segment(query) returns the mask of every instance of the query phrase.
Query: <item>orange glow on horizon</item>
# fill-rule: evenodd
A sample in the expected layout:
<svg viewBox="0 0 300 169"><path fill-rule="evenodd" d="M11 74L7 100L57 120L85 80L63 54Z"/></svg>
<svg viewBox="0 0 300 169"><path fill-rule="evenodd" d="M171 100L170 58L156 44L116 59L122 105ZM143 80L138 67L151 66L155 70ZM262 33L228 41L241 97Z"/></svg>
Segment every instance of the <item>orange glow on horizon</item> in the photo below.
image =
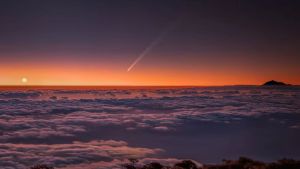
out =
<svg viewBox="0 0 300 169"><path fill-rule="evenodd" d="M140 69L136 71L128 72L124 69L94 68L96 67L90 68L66 65L62 66L56 66L50 65L44 66L29 65L25 66L8 66L0 68L0 85L4 86L7 85L24 85L61 86L138 86L212 86L235 85L258 85L273 79L293 84L300 84L300 79L296 76L290 76L288 77L283 74L276 77L272 74L262 76L258 76L254 73L245 72L241 73L234 71L221 71L217 72L201 71L160 69L153 70L145 69ZM26 78L26 82L24 82L22 78Z"/></svg>

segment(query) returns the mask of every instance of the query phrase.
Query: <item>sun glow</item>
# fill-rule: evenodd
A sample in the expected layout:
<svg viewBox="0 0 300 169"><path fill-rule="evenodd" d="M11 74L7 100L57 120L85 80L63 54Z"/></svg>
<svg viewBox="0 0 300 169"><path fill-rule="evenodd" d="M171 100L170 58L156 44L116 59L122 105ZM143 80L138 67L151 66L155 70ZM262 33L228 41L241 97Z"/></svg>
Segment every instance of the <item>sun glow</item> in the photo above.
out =
<svg viewBox="0 0 300 169"><path fill-rule="evenodd" d="M21 80L22 83L26 84L28 81L29 80L25 77L24 76Z"/></svg>
<svg viewBox="0 0 300 169"><path fill-rule="evenodd" d="M29 64L25 66L19 65L5 65L0 66L0 86L13 85L21 85L28 86L32 85L37 86L105 86L115 86L120 85L129 86L133 85L140 86L161 86L159 85L178 86L192 85L207 86L232 85L239 84L261 84L269 79L273 79L274 75L265 73L264 76L258 76L256 72L239 73L234 70L229 70L220 72L218 71L213 72L209 70L205 71L200 68L199 69L174 69L162 67L156 67L155 71L145 66L139 67L138 71L132 71L129 73L122 68L118 68L111 66L104 66L100 68L94 67L77 66L65 64L64 66L58 65L54 65L50 64ZM299 84L299 77L295 75L291 74L288 76L277 75L276 78L287 83L295 84Z"/></svg>

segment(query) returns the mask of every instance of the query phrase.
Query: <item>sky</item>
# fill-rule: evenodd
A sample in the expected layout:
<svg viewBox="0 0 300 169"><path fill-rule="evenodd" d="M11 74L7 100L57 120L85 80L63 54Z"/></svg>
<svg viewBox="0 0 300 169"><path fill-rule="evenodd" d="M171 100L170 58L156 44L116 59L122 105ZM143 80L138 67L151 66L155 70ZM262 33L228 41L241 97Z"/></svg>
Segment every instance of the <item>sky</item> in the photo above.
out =
<svg viewBox="0 0 300 169"><path fill-rule="evenodd" d="M221 85L260 84L272 79L294 84L300 84L300 58L299 54L300 36L300 2L292 0L247 0L243 1L201 0L96 0L25 0L0 1L0 85L201 85Z"/></svg>

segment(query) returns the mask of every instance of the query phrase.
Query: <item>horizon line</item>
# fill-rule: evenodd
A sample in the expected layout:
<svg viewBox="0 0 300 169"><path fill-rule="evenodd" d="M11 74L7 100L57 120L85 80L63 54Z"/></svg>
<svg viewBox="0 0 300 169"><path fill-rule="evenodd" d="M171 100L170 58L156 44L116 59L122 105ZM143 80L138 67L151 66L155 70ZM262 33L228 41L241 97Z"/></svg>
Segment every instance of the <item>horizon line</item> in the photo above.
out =
<svg viewBox="0 0 300 169"><path fill-rule="evenodd" d="M231 84L227 85L0 85L0 89L2 87L218 87L235 86L262 86L262 84ZM299 84L294 84L290 86L299 86Z"/></svg>
<svg viewBox="0 0 300 169"><path fill-rule="evenodd" d="M34 87L218 87L235 86L259 86L261 85L251 84L239 84L237 85L0 85L0 88L11 87L29 88Z"/></svg>

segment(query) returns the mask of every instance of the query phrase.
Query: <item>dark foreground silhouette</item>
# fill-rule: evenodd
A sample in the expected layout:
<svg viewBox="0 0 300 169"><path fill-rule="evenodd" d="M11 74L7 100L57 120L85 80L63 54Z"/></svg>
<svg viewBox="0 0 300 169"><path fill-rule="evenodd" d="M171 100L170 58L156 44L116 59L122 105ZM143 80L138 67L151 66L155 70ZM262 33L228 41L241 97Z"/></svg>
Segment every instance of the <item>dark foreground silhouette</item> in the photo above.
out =
<svg viewBox="0 0 300 169"><path fill-rule="evenodd" d="M266 82L262 85L265 86L290 86L290 84L288 84L281 82L272 80L267 82Z"/></svg>
<svg viewBox="0 0 300 169"><path fill-rule="evenodd" d="M253 160L245 157L241 157L237 160L223 160L223 164L218 164L208 165L204 164L203 166L197 166L193 161L189 160L184 160L171 166L163 166L162 164L155 162L147 164L142 166L138 165L138 160L136 159L129 159L129 163L124 164L119 168L122 169L300 169L300 161L295 160L291 159L286 159L278 160L277 162L267 163L262 162ZM31 169L54 169L54 167L52 167L45 165L37 165L30 168Z"/></svg>

